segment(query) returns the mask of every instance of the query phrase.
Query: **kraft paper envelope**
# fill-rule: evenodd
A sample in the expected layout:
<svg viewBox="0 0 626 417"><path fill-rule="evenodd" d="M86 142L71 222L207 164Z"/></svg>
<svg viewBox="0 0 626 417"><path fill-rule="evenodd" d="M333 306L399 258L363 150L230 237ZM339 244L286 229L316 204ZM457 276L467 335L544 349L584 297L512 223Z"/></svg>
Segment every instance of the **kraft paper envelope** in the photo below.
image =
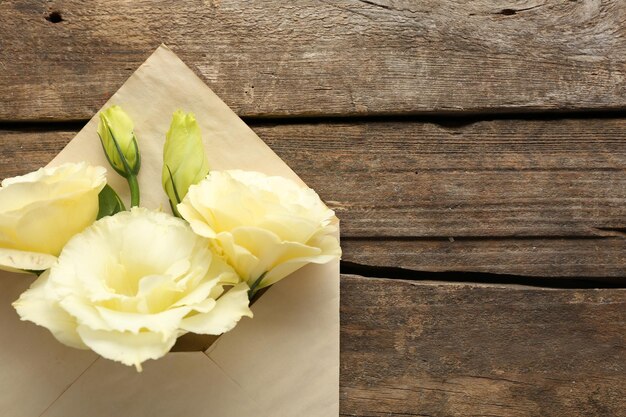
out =
<svg viewBox="0 0 626 417"><path fill-rule="evenodd" d="M222 336L205 352L170 353L160 360L145 362L143 373L96 356L93 352L72 349L62 345L45 329L28 322L21 322L11 305L34 279L28 275L0 272L0 415L4 417L66 417L145 416L280 417L337 417L339 409L339 261L325 265L309 265L272 287L252 306L254 319L244 318L234 330ZM277 156L167 47L161 46L127 81L106 105L119 104L130 114L134 121L142 155L140 178L143 206L168 208L167 199L161 189L162 146L173 112L179 108L195 114L200 125L212 169L243 169L256 170L301 181L291 169ZM107 164L96 133L97 120L95 116L50 164L84 160L107 167L110 183L128 203L127 185Z"/></svg>

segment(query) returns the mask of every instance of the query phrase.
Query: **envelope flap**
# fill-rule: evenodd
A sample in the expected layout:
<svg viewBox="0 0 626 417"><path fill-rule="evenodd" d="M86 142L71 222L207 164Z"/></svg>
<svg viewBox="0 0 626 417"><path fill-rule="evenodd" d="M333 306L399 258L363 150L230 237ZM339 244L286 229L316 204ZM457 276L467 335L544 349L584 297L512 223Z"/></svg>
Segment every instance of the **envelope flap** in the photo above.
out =
<svg viewBox="0 0 626 417"><path fill-rule="evenodd" d="M242 320L235 330L226 334L206 353L172 353L158 361L145 363L143 374L135 374L134 370L100 359L94 363L93 354L60 347L62 362L48 372L49 377L59 379L58 388L45 398L52 402L44 416L71 416L143 415L136 403L149 404L150 416L170 416L176 407L157 407L156 404L193 404L184 410L207 409L207 414L223 416L291 416L324 417L339 414L339 265L337 261L326 265L306 267L268 290L253 307L255 318ZM290 168L168 48L162 45L127 81L104 106L119 104L132 117L142 156L142 165L139 178L143 206L169 208L167 198L161 188L161 174L163 143L174 111L178 109L195 113L201 129L211 169L247 169L285 177L303 183ZM96 131L98 120L97 114L50 164L56 165L66 162L83 161L108 167ZM108 182L127 202L130 196L125 181L109 168ZM10 358L44 363L47 357L29 358L29 354L44 355L40 353L25 352L10 356L0 349L0 358L3 364ZM28 343L58 343L49 335L38 330L37 335L29 338ZM12 322L10 332L28 332L33 325L23 324L19 327ZM66 391L62 375L67 371L76 382ZM3 315L16 315L3 305ZM27 378L36 378L36 373L28 372ZM15 416L33 414L16 412Z"/></svg>
<svg viewBox="0 0 626 417"><path fill-rule="evenodd" d="M270 417L256 412L259 408L216 364L210 361L200 352L170 354L151 364L140 374L131 368L100 358L57 400L40 417L100 417L123 416L142 417L199 416L249 416Z"/></svg>

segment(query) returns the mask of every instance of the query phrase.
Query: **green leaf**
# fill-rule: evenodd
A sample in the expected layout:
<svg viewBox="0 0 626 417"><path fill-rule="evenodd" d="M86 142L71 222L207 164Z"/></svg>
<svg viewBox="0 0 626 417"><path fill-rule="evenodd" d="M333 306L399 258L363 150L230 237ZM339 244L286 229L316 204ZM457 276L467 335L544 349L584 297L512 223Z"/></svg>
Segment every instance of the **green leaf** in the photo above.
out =
<svg viewBox="0 0 626 417"><path fill-rule="evenodd" d="M164 165L164 169L167 169L170 179L170 183L174 194L169 197L169 203L173 214L177 217L182 218L176 206L182 201L180 197L174 180L169 166Z"/></svg>
<svg viewBox="0 0 626 417"><path fill-rule="evenodd" d="M114 215L115 214L126 209L122 201L115 191L107 184L101 191L98 196L99 202L99 211L96 219L100 219L106 216Z"/></svg>
<svg viewBox="0 0 626 417"><path fill-rule="evenodd" d="M250 287L248 291L248 296L249 300L252 300L257 291L256 289L259 285L267 273L269 271L266 271L260 275L253 283Z"/></svg>

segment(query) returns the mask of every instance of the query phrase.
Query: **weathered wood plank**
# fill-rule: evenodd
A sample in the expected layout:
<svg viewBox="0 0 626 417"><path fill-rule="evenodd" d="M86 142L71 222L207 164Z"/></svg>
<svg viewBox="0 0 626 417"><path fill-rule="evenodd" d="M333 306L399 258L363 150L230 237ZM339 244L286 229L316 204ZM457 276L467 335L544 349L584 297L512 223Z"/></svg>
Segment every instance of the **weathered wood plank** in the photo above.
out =
<svg viewBox="0 0 626 417"><path fill-rule="evenodd" d="M30 127L25 129L15 130L0 129L0 180L6 178L24 174L37 169L49 163L55 155L61 151L65 146L78 132L78 130L51 130L44 128Z"/></svg>
<svg viewBox="0 0 626 417"><path fill-rule="evenodd" d="M345 237L385 236L424 237L597 236L620 233L626 226L626 119L570 120L547 121L501 120L481 122L459 127L449 127L425 123L398 123L322 124L256 127L256 132L314 189L337 210Z"/></svg>
<svg viewBox="0 0 626 417"><path fill-rule="evenodd" d="M341 297L341 415L346 417L361 416L376 417L391 416L497 416L508 417L531 416L623 416L626 404L626 290L553 290L453 284L429 285L403 281L369 279L356 276L342 276Z"/></svg>
<svg viewBox="0 0 626 417"><path fill-rule="evenodd" d="M447 127L429 123L387 122L382 123L263 125L254 127L258 134L338 212L345 237L455 237L568 236L591 237L620 235L626 226L626 119L570 119L549 121L502 120L481 122L459 127ZM68 131L23 133L1 131L0 178L25 172L47 162L75 133Z"/></svg>
<svg viewBox="0 0 626 417"><path fill-rule="evenodd" d="M34 1L24 0L0 3L0 87L0 120L88 119L158 45L164 41L201 75L241 116L286 116L452 112L508 112L548 110L622 109L626 108L626 6L623 2L503 1L439 1L381 0L301 1L294 3L281 1L183 0L173 5L170 1L74 0Z"/></svg>
<svg viewBox="0 0 626 417"><path fill-rule="evenodd" d="M626 240L623 236L585 239L549 239L545 238L519 239L514 238L437 240L406 240L354 239L346 238L342 240L343 260L352 264L352 268L363 266L374 266L388 268L400 268L410 271L437 272L446 272L445 280L457 272L465 272L513 275L532 277L569 278L619 283L626 286ZM507 277L501 277L500 281L508 282ZM500 278L493 275L492 279Z"/></svg>
<svg viewBox="0 0 626 417"><path fill-rule="evenodd" d="M499 120L452 128L426 123L390 123L262 125L254 128L282 158L333 206L342 220L344 260L358 264L432 271L482 272L534 276L595 278L622 283L626 275L626 240L623 233L626 217L626 120L620 119L541 121ZM47 163L76 132L67 130L52 131L32 129L28 131L0 131L0 178L22 174Z"/></svg>

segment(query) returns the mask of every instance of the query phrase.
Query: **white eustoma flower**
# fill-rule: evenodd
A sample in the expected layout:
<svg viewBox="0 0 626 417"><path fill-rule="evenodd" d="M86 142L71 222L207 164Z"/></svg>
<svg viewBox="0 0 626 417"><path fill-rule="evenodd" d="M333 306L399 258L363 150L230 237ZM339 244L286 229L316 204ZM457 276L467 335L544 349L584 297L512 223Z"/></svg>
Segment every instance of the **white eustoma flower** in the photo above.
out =
<svg viewBox="0 0 626 417"><path fill-rule="evenodd" d="M75 348L89 348L106 358L140 368L143 361L160 358L171 349L178 337L188 332L217 335L232 329L243 315L252 317L247 294L248 287L224 261L210 251L207 240L195 234L186 222L164 213L134 207L130 212L123 212L101 219L69 241L49 273L43 275L13 304L21 318L48 328L59 341ZM233 286L226 293L224 286Z"/></svg>
<svg viewBox="0 0 626 417"><path fill-rule="evenodd" d="M312 189L301 186L286 178L266 175L258 172L233 170L229 171L213 171L199 184L191 186L186 197L177 209L197 234L211 239L212 243L251 287L262 277L257 289L269 286L309 263L326 263L341 256L341 251L338 240L335 236L337 229L334 222L334 212L326 207L319 197Z"/></svg>
<svg viewBox="0 0 626 417"><path fill-rule="evenodd" d="M98 213L98 194L106 183L106 169L102 167L95 167L82 163L69 163L57 167L40 169L25 175L6 179L2 181L0 189L0 269L15 271L24 270L44 270L52 265L68 240L94 222Z"/></svg>

